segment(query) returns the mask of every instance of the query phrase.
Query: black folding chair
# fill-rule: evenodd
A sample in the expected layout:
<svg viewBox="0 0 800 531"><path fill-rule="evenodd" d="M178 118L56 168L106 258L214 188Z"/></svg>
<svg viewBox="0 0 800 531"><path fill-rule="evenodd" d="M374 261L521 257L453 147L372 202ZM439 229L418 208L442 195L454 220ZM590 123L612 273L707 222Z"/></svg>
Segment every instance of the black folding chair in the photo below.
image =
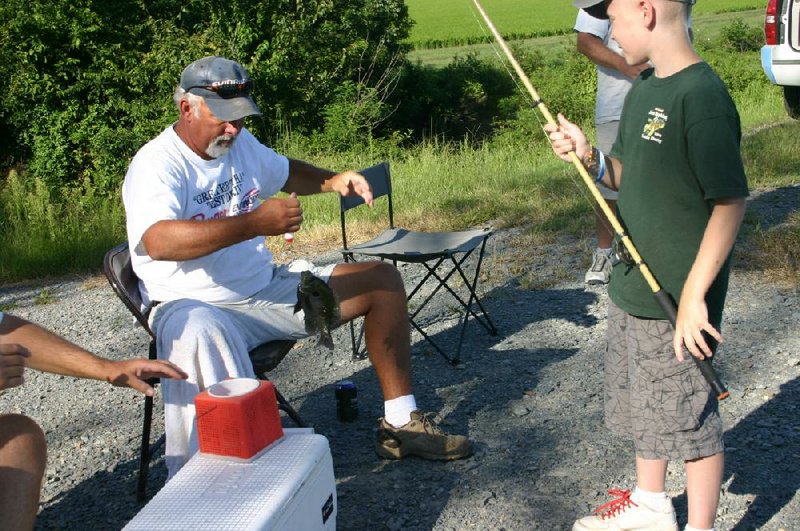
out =
<svg viewBox="0 0 800 531"><path fill-rule="evenodd" d="M150 336L149 351L149 359L157 359L156 344L156 337L149 325L147 317L142 311L142 302L138 285L139 280L132 268L128 244L126 242L116 246L106 253L104 260L104 273L114 291L137 321ZM278 340L263 344L250 351L249 355L256 375L261 379L267 380L267 374L279 364L295 344L295 340ZM150 439L154 398L146 395L143 421L137 491L137 501L145 500L146 486L151 456L160 442L151 445ZM278 390L275 389L279 408L283 411L300 427L308 426ZM148 382L153 386L159 382L156 378Z"/></svg>
<svg viewBox="0 0 800 531"><path fill-rule="evenodd" d="M396 266L398 262L422 264L427 272L414 288L407 295L409 303L428 281L436 282L436 286L409 316L411 325L447 360L454 365L460 361L460 355L467 323L470 315L484 327L490 335L496 335L497 331L476 292L486 242L492 233L491 229L484 229L444 232L417 232L394 226L391 178L388 163L384 162L360 171L369 182L375 199L385 196L388 202L388 228L374 238L362 244L348 246L346 219L347 211L365 203L359 196L340 197L340 203L343 255L346 262L356 261L355 255L362 255L392 261ZM460 320L460 336L453 355L449 355L436 341L419 326L415 319L441 288L445 288L460 305L462 309ZM350 328L354 357L360 357L361 333L357 339L354 325L351 320ZM477 248L473 279L468 278L462 266ZM469 293L466 302L451 283L451 278L461 279L463 283L462 292L466 289Z"/></svg>

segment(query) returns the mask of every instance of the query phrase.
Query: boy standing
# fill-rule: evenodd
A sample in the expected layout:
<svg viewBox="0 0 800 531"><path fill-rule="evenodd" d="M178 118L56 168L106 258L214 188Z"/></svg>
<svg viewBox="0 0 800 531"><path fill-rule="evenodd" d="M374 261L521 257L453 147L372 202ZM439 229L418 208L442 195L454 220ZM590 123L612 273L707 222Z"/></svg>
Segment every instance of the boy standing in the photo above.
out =
<svg viewBox="0 0 800 531"><path fill-rule="evenodd" d="M722 431L717 402L696 366L684 354L684 349L698 358L711 356L714 343L723 341L719 332L730 267L730 255L744 214L747 185L739 150L741 132L738 114L725 86L691 46L687 24L693 0L614 0L605 3L612 26L612 37L620 44L627 63L633 65L649 60L655 67L642 73L626 99L617 140L607 156L589 145L580 129L559 115L560 127L546 125L555 152L565 161L574 150L592 175L619 191L618 210L621 222L663 288L679 302L676 326L672 328L641 275L632 266L620 263L614 267L609 292L608 344L604 362L606 426L633 437L636 455L637 486L635 491L611 491L620 496L593 515L576 521L573 529L678 530L675 513L664 488L668 461L678 459L685 462L688 509L687 531L713 529L724 466ZM587 8L597 5L599 0L575 0L576 7Z"/></svg>

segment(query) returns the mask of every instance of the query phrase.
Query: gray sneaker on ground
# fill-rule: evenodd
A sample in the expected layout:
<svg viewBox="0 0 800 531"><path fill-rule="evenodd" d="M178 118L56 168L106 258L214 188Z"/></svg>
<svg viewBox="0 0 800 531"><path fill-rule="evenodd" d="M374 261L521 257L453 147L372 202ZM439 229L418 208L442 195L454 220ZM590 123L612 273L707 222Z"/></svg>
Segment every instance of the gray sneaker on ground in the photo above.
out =
<svg viewBox="0 0 800 531"><path fill-rule="evenodd" d="M444 432L431 418L432 414L419 411L412 411L410 422L399 428L394 427L381 418L379 428L377 432L375 448L378 455L388 459L398 459L410 455L432 460L455 460L467 457L472 454L472 444L466 437L459 435L450 435Z"/></svg>
<svg viewBox="0 0 800 531"><path fill-rule="evenodd" d="M610 256L607 252L597 248L594 252L591 266L585 275L585 283L591 285L606 284L610 281L612 266Z"/></svg>

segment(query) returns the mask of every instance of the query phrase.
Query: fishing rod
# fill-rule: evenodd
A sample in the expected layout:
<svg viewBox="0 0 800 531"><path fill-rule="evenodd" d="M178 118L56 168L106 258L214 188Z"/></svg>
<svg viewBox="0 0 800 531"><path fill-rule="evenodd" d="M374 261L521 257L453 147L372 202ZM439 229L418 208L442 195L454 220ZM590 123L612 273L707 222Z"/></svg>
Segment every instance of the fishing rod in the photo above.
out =
<svg viewBox="0 0 800 531"><path fill-rule="evenodd" d="M583 164L574 150L569 152L570 159L597 203L610 223L617 237L630 257L633 264L637 267L647 283L657 302L667 316L671 324L675 327L677 315L677 306L670 294L663 289L654 276L620 223L615 214L606 202ZM505 41L496 28L478 0L472 0L492 33L497 43L501 48L533 100L534 105L542 114L548 123L558 127L557 123L515 58L508 47ZM694 360L701 373L709 384L720 401L730 396L728 391L716 373L709 359L699 359L690 353L690 357Z"/></svg>

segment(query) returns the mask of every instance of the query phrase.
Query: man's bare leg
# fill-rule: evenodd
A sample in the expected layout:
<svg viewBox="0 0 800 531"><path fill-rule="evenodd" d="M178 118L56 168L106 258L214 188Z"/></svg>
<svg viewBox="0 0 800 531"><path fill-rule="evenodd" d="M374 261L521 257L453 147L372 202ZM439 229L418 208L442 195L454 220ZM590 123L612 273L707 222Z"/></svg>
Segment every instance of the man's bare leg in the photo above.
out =
<svg viewBox="0 0 800 531"><path fill-rule="evenodd" d="M410 328L407 309L407 299L402 279L394 266L385 262L343 263L335 267L328 283L339 298L342 323L359 316L365 317L365 335L368 354L379 380L386 401L412 393L410 354Z"/></svg>
<svg viewBox="0 0 800 531"><path fill-rule="evenodd" d="M597 247L603 249L611 248L613 242L614 234L613 228L602 210L599 206L595 205L594 207L595 213L595 232L597 240ZM605 199L606 203L613 213L616 205L616 200Z"/></svg>
<svg viewBox="0 0 800 531"><path fill-rule="evenodd" d="M430 416L417 409L411 385L410 330L407 309L407 300L402 279L394 266L385 262L362 262L337 265L328 283L339 298L342 323L361 315L365 316L365 333L369 358L377 374L384 396L385 417L380 421L375 444L376 453L383 458L398 459L411 455L433 460L450 460L463 458L472 454L472 444L465 436L448 434L439 427Z"/></svg>

